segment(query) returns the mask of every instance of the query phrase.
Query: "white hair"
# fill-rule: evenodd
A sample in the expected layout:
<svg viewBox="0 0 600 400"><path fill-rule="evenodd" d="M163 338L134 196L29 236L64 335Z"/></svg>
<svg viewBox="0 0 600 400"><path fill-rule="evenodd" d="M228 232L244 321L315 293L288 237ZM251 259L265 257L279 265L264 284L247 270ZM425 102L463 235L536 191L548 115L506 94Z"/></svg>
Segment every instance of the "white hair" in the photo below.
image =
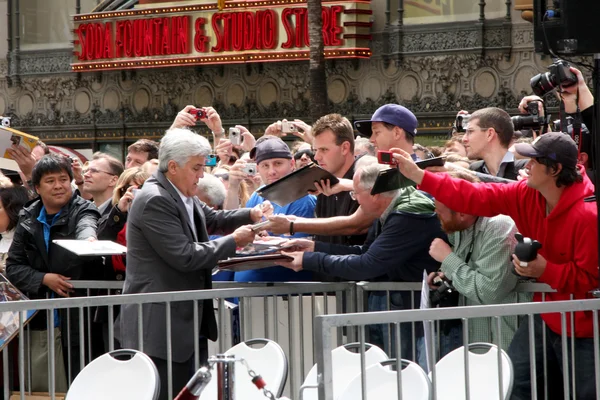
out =
<svg viewBox="0 0 600 400"><path fill-rule="evenodd" d="M159 170L164 173L168 168L168 162L172 160L176 162L179 166L184 166L191 157L198 156L207 157L211 152L211 146L207 139L195 133L188 129L178 128L167 130L165 135L161 140L159 148Z"/></svg>
<svg viewBox="0 0 600 400"><path fill-rule="evenodd" d="M222 181L218 178L211 174L206 173L202 179L201 177L198 181L197 189L206 196L209 200L211 206L222 207L224 203L226 196L226 189Z"/></svg>
<svg viewBox="0 0 600 400"><path fill-rule="evenodd" d="M358 171L359 175L359 184L362 189L368 190L372 189L374 185L380 171L390 168L386 165L380 164L370 164L365 166L364 166ZM398 195L400 190L399 189L381 193L382 196L386 197L390 197L394 198Z"/></svg>

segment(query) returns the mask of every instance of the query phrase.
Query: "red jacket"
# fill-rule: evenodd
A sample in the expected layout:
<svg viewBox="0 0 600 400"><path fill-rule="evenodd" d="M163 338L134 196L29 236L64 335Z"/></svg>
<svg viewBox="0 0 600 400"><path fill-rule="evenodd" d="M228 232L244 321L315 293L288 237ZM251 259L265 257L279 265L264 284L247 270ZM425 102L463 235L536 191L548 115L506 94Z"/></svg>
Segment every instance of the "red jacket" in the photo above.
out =
<svg viewBox="0 0 600 400"><path fill-rule="evenodd" d="M598 288L598 247L597 208L595 203L584 203L583 198L593 195L594 188L583 167L579 166L584 181L565 188L556 207L546 217L546 201L539 191L528 187L525 180L509 184L487 183L472 184L464 180L452 178L446 174L436 174L426 171L420 189L430 194L454 211L489 217L500 214L508 215L513 219L519 232L525 236L537 240L543 245L539 252L547 261L546 270L537 280L549 285L559 293L546 294L546 301L569 300L572 292L575 299L591 298L589 291ZM593 337L592 312L575 312L575 337ZM561 321L559 313L541 315L545 322L555 333L561 334ZM571 336L570 314L567 313L567 334ZM536 293L533 301L541 301L541 293Z"/></svg>

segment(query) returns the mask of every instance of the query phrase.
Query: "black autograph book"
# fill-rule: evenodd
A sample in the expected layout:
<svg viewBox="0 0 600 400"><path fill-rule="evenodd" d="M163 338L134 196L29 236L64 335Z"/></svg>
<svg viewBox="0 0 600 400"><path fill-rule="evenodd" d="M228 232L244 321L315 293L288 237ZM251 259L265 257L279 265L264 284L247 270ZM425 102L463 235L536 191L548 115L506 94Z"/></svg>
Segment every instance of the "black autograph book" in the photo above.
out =
<svg viewBox="0 0 600 400"><path fill-rule="evenodd" d="M335 176L314 163L312 163L291 173L275 182L258 189L258 194L262 197L282 207L307 195L308 192L315 191L314 183L323 180L329 180L331 187L340 181Z"/></svg>
<svg viewBox="0 0 600 400"><path fill-rule="evenodd" d="M392 168L386 169L379 172L373 187L371 190L370 194L373 195L403 188L411 186L415 186L415 183L411 180L407 178L399 171L397 167L393 166ZM421 169L434 166L444 166L445 157L439 157L416 162L416 163Z"/></svg>

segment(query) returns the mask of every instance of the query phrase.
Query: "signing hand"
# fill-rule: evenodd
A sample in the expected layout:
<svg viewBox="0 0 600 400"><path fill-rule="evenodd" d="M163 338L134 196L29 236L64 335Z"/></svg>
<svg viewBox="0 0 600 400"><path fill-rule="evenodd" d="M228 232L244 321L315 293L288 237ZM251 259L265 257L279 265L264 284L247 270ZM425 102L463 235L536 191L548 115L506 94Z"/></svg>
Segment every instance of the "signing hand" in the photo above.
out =
<svg viewBox="0 0 600 400"><path fill-rule="evenodd" d="M296 272L302 271L303 253L301 252L282 252L282 254L293 257L293 260L289 261L284 261L280 262L280 265L293 270Z"/></svg>
<svg viewBox="0 0 600 400"><path fill-rule="evenodd" d="M262 203L257 205L251 209L250 213L251 217L254 222L259 222L261 221L263 216L267 217L273 213L273 207L271 203L267 200L266 200Z"/></svg>
<svg viewBox="0 0 600 400"><path fill-rule="evenodd" d="M448 244L443 240L439 238L435 238L432 242L430 246L429 253L432 258L438 262L443 262L446 258L446 257L452 253L452 250Z"/></svg>
<svg viewBox="0 0 600 400"><path fill-rule="evenodd" d="M393 148L389 150L393 153L393 156L396 161L399 170L404 176L418 184L421 184L424 176L424 171L420 169L412 159L410 154L401 149L397 148Z"/></svg>
<svg viewBox="0 0 600 400"><path fill-rule="evenodd" d="M69 293L73 292L73 285L68 282L71 278L62 275L51 273L46 273L43 278L42 283L43 284L62 297L69 297Z"/></svg>
<svg viewBox="0 0 600 400"><path fill-rule="evenodd" d="M515 271L520 275L526 277L538 278L544 273L547 263L546 259L542 255L538 254L535 260L528 262L521 262L515 254L512 254L512 261L515 267Z"/></svg>
<svg viewBox="0 0 600 400"><path fill-rule="evenodd" d="M254 241L255 237L255 233L252 229L252 225L245 225L238 228L231 234L235 242L237 247L241 248Z"/></svg>

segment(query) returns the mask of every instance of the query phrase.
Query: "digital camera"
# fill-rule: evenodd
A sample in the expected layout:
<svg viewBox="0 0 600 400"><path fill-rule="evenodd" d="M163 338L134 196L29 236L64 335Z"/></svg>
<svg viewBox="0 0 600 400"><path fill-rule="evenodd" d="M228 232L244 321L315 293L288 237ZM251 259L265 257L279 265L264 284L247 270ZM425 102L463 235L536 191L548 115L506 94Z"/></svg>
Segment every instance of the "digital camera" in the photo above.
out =
<svg viewBox="0 0 600 400"><path fill-rule="evenodd" d="M570 70L570 64L563 60L556 60L553 64L548 67L549 72L538 74L531 78L530 83L533 92L538 96L542 97L553 90L558 86L567 87L577 84L578 80L576 75Z"/></svg>
<svg viewBox="0 0 600 400"><path fill-rule="evenodd" d="M458 293L450 280L445 277L441 277L438 273L433 279L433 285L436 286L436 289L430 292L430 300L431 306L435 306L439 304L446 299L453 297L458 295Z"/></svg>
<svg viewBox="0 0 600 400"><path fill-rule="evenodd" d="M10 117L4 117L0 116L1 121L1 125L4 127L10 127Z"/></svg>
<svg viewBox="0 0 600 400"><path fill-rule="evenodd" d="M240 129L233 127L229 129L229 139L232 145L237 146L241 145L241 133Z"/></svg>
<svg viewBox="0 0 600 400"><path fill-rule="evenodd" d="M247 163L244 167L242 171L250 176L255 176L257 172L257 164L255 163Z"/></svg>
<svg viewBox="0 0 600 400"><path fill-rule="evenodd" d="M380 150L377 153L378 164L396 165L396 161L393 156L393 153L389 151L384 151Z"/></svg>
<svg viewBox="0 0 600 400"><path fill-rule="evenodd" d="M205 110L197 108L193 108L189 110L190 115L191 114L194 115L197 120L207 118L207 114Z"/></svg>
<svg viewBox="0 0 600 400"><path fill-rule="evenodd" d="M527 115L520 115L511 117L515 131L518 131L531 129L536 130L542 127L546 124L546 118L539 115L538 101L532 101L527 104Z"/></svg>
<svg viewBox="0 0 600 400"><path fill-rule="evenodd" d="M471 116L470 114L461 114L456 116L454 127L455 128L457 133L462 133L466 131L466 126Z"/></svg>
<svg viewBox="0 0 600 400"><path fill-rule="evenodd" d="M534 260L537 258L538 250L542 248L542 245L537 240L533 240L529 238L525 237L521 233L516 233L514 237L518 240L514 250L514 253L518 258L521 262L529 262ZM518 276L521 276L516 272L513 267L513 273Z"/></svg>
<svg viewBox="0 0 600 400"><path fill-rule="evenodd" d="M293 123L285 121L282 121L282 132L285 133L293 133L298 131L298 128Z"/></svg>
<svg viewBox="0 0 600 400"><path fill-rule="evenodd" d="M206 157L205 166L209 167L213 167L217 165L217 156L214 154L210 154Z"/></svg>

